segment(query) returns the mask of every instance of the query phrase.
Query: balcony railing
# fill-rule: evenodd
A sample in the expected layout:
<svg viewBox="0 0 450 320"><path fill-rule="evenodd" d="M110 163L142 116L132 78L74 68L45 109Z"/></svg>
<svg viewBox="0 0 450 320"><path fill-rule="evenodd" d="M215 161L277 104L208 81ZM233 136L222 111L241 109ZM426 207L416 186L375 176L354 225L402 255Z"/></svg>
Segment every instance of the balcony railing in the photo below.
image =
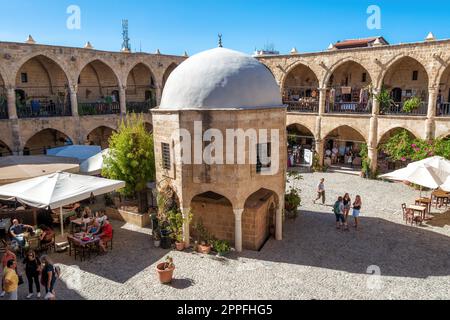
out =
<svg viewBox="0 0 450 320"><path fill-rule="evenodd" d="M288 105L288 112L317 113L319 108L319 102L315 100L310 100L312 101L305 100L307 101L285 101L284 104Z"/></svg>
<svg viewBox="0 0 450 320"><path fill-rule="evenodd" d="M420 106L416 109L411 111L411 112L404 111L403 108L404 103L393 103L387 108L382 108L381 111L382 114L393 115L405 115L418 116L422 116L427 115L428 111L428 103L426 102L421 102Z"/></svg>
<svg viewBox="0 0 450 320"><path fill-rule="evenodd" d="M1 97L0 95L0 119L8 119L8 107L7 100Z"/></svg>
<svg viewBox="0 0 450 320"><path fill-rule="evenodd" d="M439 116L446 117L450 116L450 102L446 103L439 103L437 107L436 115Z"/></svg>
<svg viewBox="0 0 450 320"><path fill-rule="evenodd" d="M91 115L103 115L116 114L120 114L121 110L120 109L120 103L118 102L107 103L103 102L98 102L96 103L79 103L78 108L78 112L80 116Z"/></svg>
<svg viewBox="0 0 450 320"><path fill-rule="evenodd" d="M150 111L150 109L152 109L156 107L156 102L152 101L148 101L146 102L127 102L127 112L132 113L149 113Z"/></svg>
<svg viewBox="0 0 450 320"><path fill-rule="evenodd" d="M27 118L50 117L54 117L71 116L71 107L69 103L64 104L64 103L47 102L37 101L33 101L28 103L17 106L17 114L19 118Z"/></svg>
<svg viewBox="0 0 450 320"><path fill-rule="evenodd" d="M337 102L331 103L331 102L327 104L326 112L329 113L334 113L357 114L370 114L372 111L372 107L371 103L349 102Z"/></svg>

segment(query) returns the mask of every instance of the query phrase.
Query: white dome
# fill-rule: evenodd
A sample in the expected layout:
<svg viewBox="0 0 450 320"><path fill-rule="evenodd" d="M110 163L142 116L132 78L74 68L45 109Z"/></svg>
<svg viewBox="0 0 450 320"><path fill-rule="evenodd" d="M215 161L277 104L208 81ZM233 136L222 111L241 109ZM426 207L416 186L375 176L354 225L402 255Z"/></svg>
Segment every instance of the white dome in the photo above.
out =
<svg viewBox="0 0 450 320"><path fill-rule="evenodd" d="M163 93L160 108L173 110L186 109L244 109L278 107L282 107L282 101L279 87L269 69L257 60L243 53L223 48L216 48L195 55L186 60L173 71L167 81Z"/></svg>

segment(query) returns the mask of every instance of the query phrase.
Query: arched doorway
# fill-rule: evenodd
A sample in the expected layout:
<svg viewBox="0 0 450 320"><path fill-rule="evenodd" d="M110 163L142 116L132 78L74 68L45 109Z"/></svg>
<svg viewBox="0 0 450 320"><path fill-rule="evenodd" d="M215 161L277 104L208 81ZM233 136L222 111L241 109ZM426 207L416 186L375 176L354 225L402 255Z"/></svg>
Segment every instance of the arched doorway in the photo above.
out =
<svg viewBox="0 0 450 320"><path fill-rule="evenodd" d="M46 117L71 116L70 92L69 92L67 76L61 67L53 60L43 55L39 55L32 58L23 64L20 68L16 76L16 97L17 113L19 118Z"/></svg>
<svg viewBox="0 0 450 320"><path fill-rule="evenodd" d="M308 67L302 64L300 64L291 70L286 77L283 86L283 103L288 105L288 111L295 112L318 112L319 100L319 82L317 77L313 71Z"/></svg>
<svg viewBox="0 0 450 320"><path fill-rule="evenodd" d="M261 250L267 241L273 236L275 236L276 224L276 204L278 200L275 192L265 189L260 189L248 197L245 203L242 217L243 247L252 250Z"/></svg>
<svg viewBox="0 0 450 320"><path fill-rule="evenodd" d="M363 66L356 62L352 61L347 61L338 66L330 76L327 85L328 89L327 96L326 113L371 113L372 106L372 102L370 98L370 87L372 80L368 71Z"/></svg>
<svg viewBox="0 0 450 320"><path fill-rule="evenodd" d="M102 150L109 148L109 140L110 138L116 131L111 128L104 126L100 126L90 132L87 136L87 143L90 145L94 145L101 146Z"/></svg>
<svg viewBox="0 0 450 320"><path fill-rule="evenodd" d="M287 127L288 151L288 167L293 167L312 166L312 156L315 150L315 139L313 133L309 129L302 125L298 124L293 124Z"/></svg>
<svg viewBox="0 0 450 320"><path fill-rule="evenodd" d="M392 137L400 133L405 132L407 133L407 137L412 140L417 138L413 133L406 129L400 127L396 127L391 129L385 133L383 135L380 140L378 144L378 171L381 173L385 173L393 171L407 166L408 162L392 160L389 155L384 152L383 147L389 140Z"/></svg>
<svg viewBox="0 0 450 320"><path fill-rule="evenodd" d="M232 205L229 199L222 195L214 192L207 192L195 196L191 202L191 209L193 214L193 218L190 226L191 230L191 234L197 241L201 240L201 235L197 232L199 224L202 224L209 234L219 240L225 240L232 244L235 242L235 219Z"/></svg>
<svg viewBox="0 0 450 320"><path fill-rule="evenodd" d="M4 142L0 140L0 157L8 156L12 155L12 151L11 150Z"/></svg>
<svg viewBox="0 0 450 320"><path fill-rule="evenodd" d="M111 68L103 62L99 60L94 60L85 66L79 76L78 85L79 116L87 115L120 114L120 105L119 88L117 76Z"/></svg>
<svg viewBox="0 0 450 320"><path fill-rule="evenodd" d="M173 63L169 65L169 66L166 70L163 76L163 90L164 88L166 83L170 75L178 66L176 63Z"/></svg>
<svg viewBox="0 0 450 320"><path fill-rule="evenodd" d="M144 123L146 131L149 133L153 133L153 125L150 123L146 122Z"/></svg>
<svg viewBox="0 0 450 320"><path fill-rule="evenodd" d="M127 112L140 113L148 113L150 109L155 108L157 103L156 96L156 83L153 75L150 69L142 63L138 63L129 73L127 81L127 89L126 93L127 97Z"/></svg>
<svg viewBox="0 0 450 320"><path fill-rule="evenodd" d="M360 170L362 163L362 159L360 153L362 149L362 145L366 143L365 139L361 133L350 127L345 125L337 128L330 132L325 138L324 150L325 152L325 165L330 166L335 166Z"/></svg>
<svg viewBox="0 0 450 320"><path fill-rule="evenodd" d="M439 85L439 90L437 100L437 110L436 115L439 116L450 116L450 66L445 69L445 70L441 77Z"/></svg>
<svg viewBox="0 0 450 320"><path fill-rule="evenodd" d="M420 62L410 57L402 57L390 66L383 78L383 88L389 92L393 101L388 105L380 105L380 111L385 114L397 114L420 115L426 115L428 110L428 85L429 81L427 71ZM409 112L403 108L406 101L411 100L409 99L416 98L420 99L420 103L417 108Z"/></svg>
<svg viewBox="0 0 450 320"><path fill-rule="evenodd" d="M48 128L37 133L29 139L25 145L23 152L24 155L37 155L46 154L46 150L49 149L73 144L72 140L65 134L55 129Z"/></svg>
<svg viewBox="0 0 450 320"><path fill-rule="evenodd" d="M0 75L0 119L8 119L8 109L7 94L4 81L3 80L1 73Z"/></svg>

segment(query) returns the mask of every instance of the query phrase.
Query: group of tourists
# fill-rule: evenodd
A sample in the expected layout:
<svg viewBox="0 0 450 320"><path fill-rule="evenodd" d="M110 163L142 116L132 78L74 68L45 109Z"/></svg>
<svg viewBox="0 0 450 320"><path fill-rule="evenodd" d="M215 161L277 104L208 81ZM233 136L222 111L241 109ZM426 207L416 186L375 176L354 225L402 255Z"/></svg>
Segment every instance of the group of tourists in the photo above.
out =
<svg viewBox="0 0 450 320"><path fill-rule="evenodd" d="M348 226L348 222L349 216L351 209L353 209L352 214L354 221L354 226L357 230L359 223L359 218L362 206L362 200L360 195L356 196L354 201L352 202L351 198L348 192L343 196L339 196L337 200L333 206L333 212L336 218L336 229L342 229L342 227L345 232L349 230ZM314 204L321 199L324 206L326 200L325 193L325 179L322 178L319 183L317 187L317 197L314 201Z"/></svg>
<svg viewBox="0 0 450 320"><path fill-rule="evenodd" d="M29 293L26 298L31 299L34 295L34 285L36 289L37 298L41 298L41 286L46 289L44 298L47 300L52 300L56 298L55 287L56 280L59 276L59 268L54 266L48 255L44 255L39 258L33 250L27 251L27 253L23 262L28 284ZM17 258L11 248L7 247L2 259L2 290L0 297L9 300L18 300L18 287L24 282L22 276L18 274L17 262Z"/></svg>

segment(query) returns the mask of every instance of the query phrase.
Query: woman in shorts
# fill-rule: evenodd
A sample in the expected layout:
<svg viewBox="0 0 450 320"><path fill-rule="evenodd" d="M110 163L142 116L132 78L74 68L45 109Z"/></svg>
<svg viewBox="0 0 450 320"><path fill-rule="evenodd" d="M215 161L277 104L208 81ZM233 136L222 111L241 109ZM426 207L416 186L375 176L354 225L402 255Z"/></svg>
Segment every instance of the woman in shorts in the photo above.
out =
<svg viewBox="0 0 450 320"><path fill-rule="evenodd" d="M353 204L353 215L355 223L354 226L356 228L358 228L358 221L360 214L360 212L362 205L361 197L358 195L357 195Z"/></svg>

